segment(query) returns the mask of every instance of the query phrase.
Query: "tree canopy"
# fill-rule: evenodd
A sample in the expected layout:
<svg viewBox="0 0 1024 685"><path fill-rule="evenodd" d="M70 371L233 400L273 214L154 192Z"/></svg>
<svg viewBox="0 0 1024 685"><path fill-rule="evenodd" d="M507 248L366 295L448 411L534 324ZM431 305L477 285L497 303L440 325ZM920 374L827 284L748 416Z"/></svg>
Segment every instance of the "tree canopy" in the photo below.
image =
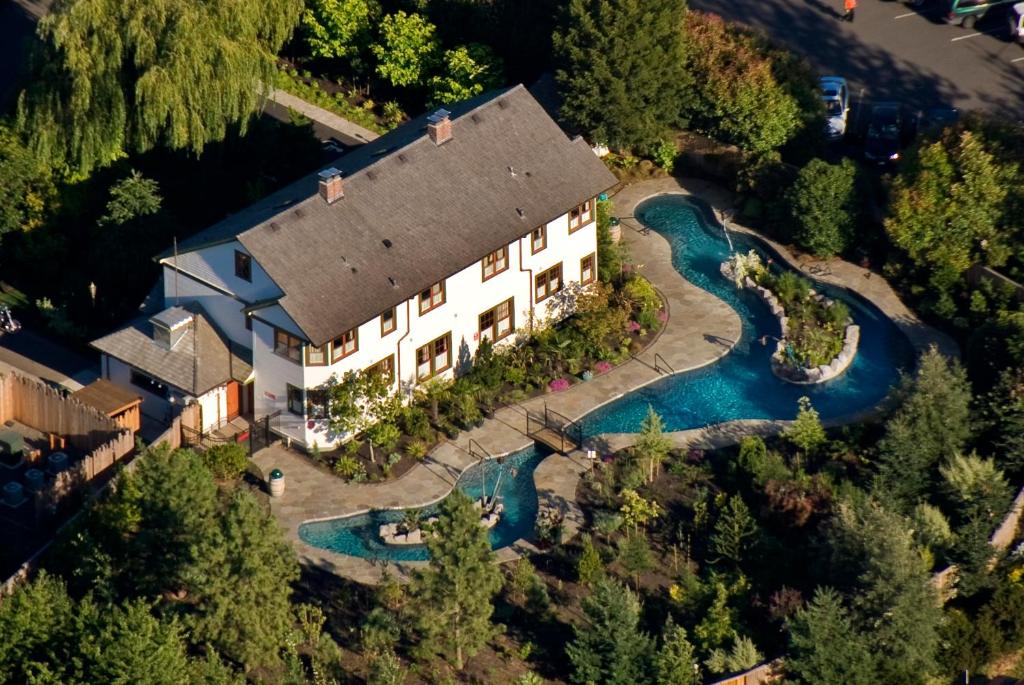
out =
<svg viewBox="0 0 1024 685"><path fill-rule="evenodd" d="M33 152L26 147L14 131L0 122L0 236L9 231L27 231L39 227L55 208L57 194L50 171Z"/></svg>
<svg viewBox="0 0 1024 685"><path fill-rule="evenodd" d="M556 58L559 66L555 74L564 102L560 115L570 126L585 133L592 141L619 147L645 150L665 137L669 128L679 123L692 79L687 69L682 30L686 2L679 0L651 3L644 0L571 0L553 37Z"/></svg>
<svg viewBox="0 0 1024 685"><path fill-rule="evenodd" d="M844 159L840 164L834 165L819 159L813 159L799 170L796 181L786 194L793 227L792 232L793 238L800 246L821 257L830 257L842 252L852 243L858 212L858 197L856 185L857 169L852 160Z"/></svg>
<svg viewBox="0 0 1024 685"><path fill-rule="evenodd" d="M436 27L421 15L416 13L410 14L403 11L399 11L393 14L386 15L381 22L379 41L372 45L371 49L377 60L377 73L395 86L420 86L425 82L427 74L435 64L439 47L439 43L436 36Z"/></svg>
<svg viewBox="0 0 1024 685"><path fill-rule="evenodd" d="M374 0L307 0L301 19L303 34L313 56L327 58L354 58L368 43L371 24L380 11L379 4Z"/></svg>
<svg viewBox="0 0 1024 685"><path fill-rule="evenodd" d="M37 157L77 178L131 153L145 151L158 145L200 153L207 143L223 139L230 125L244 126L261 105L261 96L273 79L276 55L293 30L302 8L302 0L187 2L179 0L59 0L37 28L42 47L33 59L30 86L19 96L19 127Z"/></svg>

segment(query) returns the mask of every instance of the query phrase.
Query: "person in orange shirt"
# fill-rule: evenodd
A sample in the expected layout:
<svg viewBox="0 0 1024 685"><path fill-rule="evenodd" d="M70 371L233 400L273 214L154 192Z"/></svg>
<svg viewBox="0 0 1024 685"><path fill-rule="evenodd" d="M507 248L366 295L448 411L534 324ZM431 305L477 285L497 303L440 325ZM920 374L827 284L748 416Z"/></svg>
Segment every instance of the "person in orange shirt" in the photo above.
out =
<svg viewBox="0 0 1024 685"><path fill-rule="evenodd" d="M845 13L842 18L843 20L848 21L852 23L854 19L854 14L857 4L856 0L844 0L844 5Z"/></svg>

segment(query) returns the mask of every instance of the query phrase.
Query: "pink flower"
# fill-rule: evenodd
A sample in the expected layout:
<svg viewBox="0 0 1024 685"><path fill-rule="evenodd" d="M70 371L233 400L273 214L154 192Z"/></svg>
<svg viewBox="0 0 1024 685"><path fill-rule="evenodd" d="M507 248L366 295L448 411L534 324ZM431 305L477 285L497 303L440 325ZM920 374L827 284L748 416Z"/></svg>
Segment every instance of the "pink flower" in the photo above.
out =
<svg viewBox="0 0 1024 685"><path fill-rule="evenodd" d="M627 331L631 333L635 333L641 330L641 326L636 320L630 320L627 325Z"/></svg>
<svg viewBox="0 0 1024 685"><path fill-rule="evenodd" d="M549 384L549 388L551 392L560 392L566 390L571 386L568 380L564 378L558 378L553 380Z"/></svg>
<svg viewBox="0 0 1024 685"><path fill-rule="evenodd" d="M611 363L607 361L599 361L595 364L594 369L595 373L600 374L606 373L612 369L613 367Z"/></svg>
<svg viewBox="0 0 1024 685"><path fill-rule="evenodd" d="M658 320L663 323L667 322L668 318L668 312L664 309L660 309L657 314Z"/></svg>

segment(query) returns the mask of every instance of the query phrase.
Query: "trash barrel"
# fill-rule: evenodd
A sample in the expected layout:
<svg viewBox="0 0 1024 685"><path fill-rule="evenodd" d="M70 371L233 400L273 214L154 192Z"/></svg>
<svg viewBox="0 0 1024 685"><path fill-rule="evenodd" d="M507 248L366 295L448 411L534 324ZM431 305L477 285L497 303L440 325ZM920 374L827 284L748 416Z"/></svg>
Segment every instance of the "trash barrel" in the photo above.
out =
<svg viewBox="0 0 1024 685"><path fill-rule="evenodd" d="M270 495L273 497L280 497L284 493L285 487L285 481L283 472L279 469L274 468L271 472L269 482Z"/></svg>

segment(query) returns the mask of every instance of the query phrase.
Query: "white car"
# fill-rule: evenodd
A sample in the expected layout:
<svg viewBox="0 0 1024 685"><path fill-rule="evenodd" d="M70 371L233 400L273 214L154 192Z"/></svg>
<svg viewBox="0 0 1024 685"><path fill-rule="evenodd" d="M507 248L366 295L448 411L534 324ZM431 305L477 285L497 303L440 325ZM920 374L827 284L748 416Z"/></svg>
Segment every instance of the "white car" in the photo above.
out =
<svg viewBox="0 0 1024 685"><path fill-rule="evenodd" d="M819 78L821 93L821 98L826 110L826 137L832 141L839 140L845 135L849 110L849 89L844 78L832 76Z"/></svg>

